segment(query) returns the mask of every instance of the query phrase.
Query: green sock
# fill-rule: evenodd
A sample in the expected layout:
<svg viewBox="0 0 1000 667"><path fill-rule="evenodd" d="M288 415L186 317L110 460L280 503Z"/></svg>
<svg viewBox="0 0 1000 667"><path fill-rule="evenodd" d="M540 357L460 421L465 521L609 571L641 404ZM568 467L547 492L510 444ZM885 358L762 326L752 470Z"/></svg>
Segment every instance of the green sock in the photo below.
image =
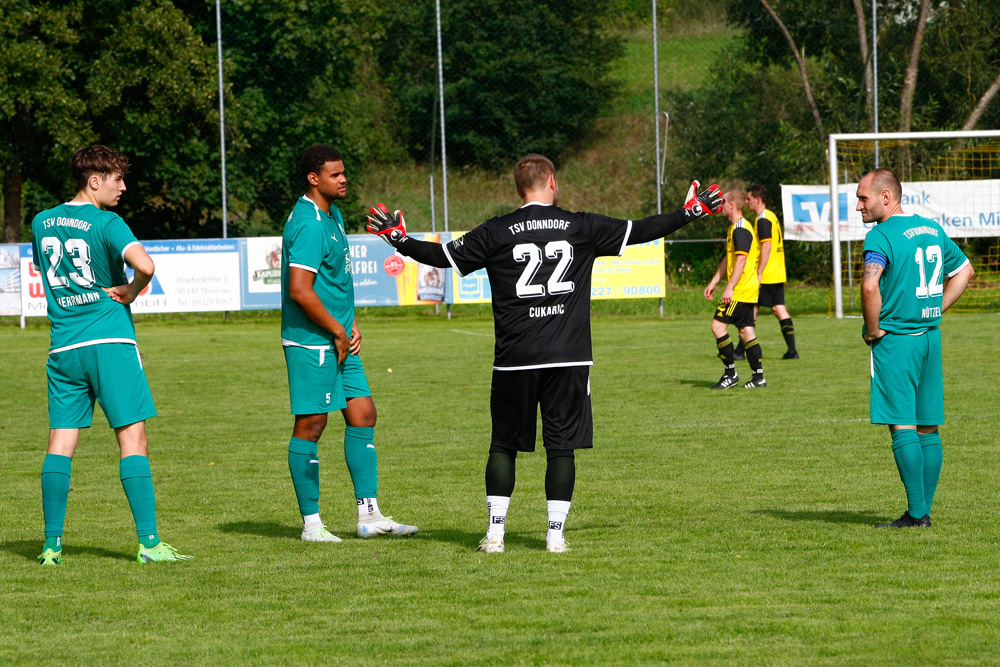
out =
<svg viewBox="0 0 1000 667"><path fill-rule="evenodd" d="M71 466L72 458L54 454L46 454L41 473L42 499L46 541L43 550L50 548L56 551L61 551L61 542L70 486Z"/></svg>
<svg viewBox="0 0 1000 667"><path fill-rule="evenodd" d="M923 473L924 497L928 513L929 513L937 487L943 460L943 449L939 433L936 431L932 433L919 434L919 440L923 456Z"/></svg>
<svg viewBox="0 0 1000 667"><path fill-rule="evenodd" d="M121 482L129 503L136 524L136 528L140 543L145 547L153 547L160 543L157 532L155 497L155 492L151 477L151 470L147 456L134 455L120 459L120 474Z"/></svg>
<svg viewBox="0 0 1000 667"><path fill-rule="evenodd" d="M293 437L289 441L288 454L288 464L301 515L306 516L319 513L319 507L318 503L320 494L319 475L318 444L315 442Z"/></svg>
<svg viewBox="0 0 1000 667"><path fill-rule="evenodd" d="M344 444L345 458L354 486L356 498L377 498L377 453L373 445L374 427L362 427L346 426Z"/></svg>
<svg viewBox="0 0 1000 667"><path fill-rule="evenodd" d="M908 507L907 511L913 519L919 519L928 514L924 496L923 456L918 435L916 429L897 429L892 434L892 445L893 453L898 470L906 492Z"/></svg>

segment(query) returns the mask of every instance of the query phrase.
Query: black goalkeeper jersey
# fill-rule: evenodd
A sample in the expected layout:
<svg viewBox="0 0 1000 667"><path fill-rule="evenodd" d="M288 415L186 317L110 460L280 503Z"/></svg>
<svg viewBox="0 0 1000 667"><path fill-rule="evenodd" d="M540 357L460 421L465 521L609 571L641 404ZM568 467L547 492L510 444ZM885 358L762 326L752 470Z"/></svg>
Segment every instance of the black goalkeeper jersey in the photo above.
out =
<svg viewBox="0 0 1000 667"><path fill-rule="evenodd" d="M491 219L446 245L444 251L453 268L463 276L485 267L490 280L495 327L495 370L516 370L566 366L593 365L590 319L591 277L595 257L623 254L633 222L591 213L576 213L536 202L528 204L509 214Z"/></svg>

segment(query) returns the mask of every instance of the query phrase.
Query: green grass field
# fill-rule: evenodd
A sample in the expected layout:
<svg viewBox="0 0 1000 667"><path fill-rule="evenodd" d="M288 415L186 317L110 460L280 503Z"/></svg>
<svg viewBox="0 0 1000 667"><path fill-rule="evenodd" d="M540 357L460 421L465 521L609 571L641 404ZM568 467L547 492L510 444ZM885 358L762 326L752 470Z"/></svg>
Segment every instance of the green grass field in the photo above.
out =
<svg viewBox="0 0 1000 667"><path fill-rule="evenodd" d="M422 527L414 538L364 541L352 537L356 514L335 416L320 447L324 518L343 544L304 544L285 458L291 423L276 314L145 318L137 327L159 416L148 423L161 535L196 561L148 566L136 564L133 525L117 475L117 447L100 413L77 449L66 529L63 567L41 569L34 559L43 538L39 478L47 434L45 371L47 327L35 320L23 332L8 320L0 325L0 572L0 663L188 663L613 664L671 662L745 664L963 664L997 662L1000 598L996 423L1000 398L994 354L996 315L950 314L943 325L948 423L943 430L945 465L930 531L876 531L872 523L898 517L905 503L884 427L868 425L868 351L859 338L860 321L796 316L802 360L782 363L778 325L768 314L759 323L769 386L760 392L708 390L721 371L709 329L710 308L661 320L649 313L607 315L595 305L593 390L596 448L578 455L578 480L566 536L574 551L561 555L545 553L544 454L523 455L508 523L507 554L488 557L473 551L485 528L483 473L490 430L488 405L493 321L479 309L461 310L450 320L421 311L363 312L364 356L379 413L380 501L387 514Z"/></svg>

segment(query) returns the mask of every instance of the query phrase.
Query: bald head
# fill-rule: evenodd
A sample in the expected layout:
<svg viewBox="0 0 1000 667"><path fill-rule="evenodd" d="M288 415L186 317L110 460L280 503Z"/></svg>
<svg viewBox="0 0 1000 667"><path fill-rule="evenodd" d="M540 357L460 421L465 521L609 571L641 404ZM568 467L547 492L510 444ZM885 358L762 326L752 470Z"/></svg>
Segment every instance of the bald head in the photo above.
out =
<svg viewBox="0 0 1000 667"><path fill-rule="evenodd" d="M893 215L902 214L901 205L902 191L899 179L891 169L880 168L869 172L862 177L857 190L858 204L856 208L862 215L863 222L883 222Z"/></svg>
<svg viewBox="0 0 1000 667"><path fill-rule="evenodd" d="M872 184L877 192L888 191L891 195L893 199L897 203L901 201L902 191L900 182L897 176L892 170L885 168L879 168L868 173L872 179Z"/></svg>

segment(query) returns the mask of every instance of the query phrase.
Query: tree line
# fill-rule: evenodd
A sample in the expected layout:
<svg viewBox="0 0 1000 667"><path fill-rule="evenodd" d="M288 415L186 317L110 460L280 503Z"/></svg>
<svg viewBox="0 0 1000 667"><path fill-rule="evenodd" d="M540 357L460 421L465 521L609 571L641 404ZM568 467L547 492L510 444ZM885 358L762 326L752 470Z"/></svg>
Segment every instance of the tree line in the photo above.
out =
<svg viewBox="0 0 1000 667"><path fill-rule="evenodd" d="M99 141L130 155L133 165L127 184L144 196L123 198L119 208L140 238L202 237L219 235L221 194L216 22L214 3L207 0L108 0L96 11L79 2L34 3L27 0L0 0L0 169L3 173L4 240L22 240L30 214L72 194L68 160L74 150ZM338 145L357 164L369 160L428 159L436 114L437 57L434 1L391 3L366 0L289 3L278 0L222 2L224 84L230 230L246 235L277 230L300 187L295 181L296 157L306 145L320 141ZM537 150L558 156L579 140L613 91L610 62L620 53L620 41L611 38L612 11L631 0L460 0L447 2L442 16L450 164L493 167L516 151Z"/></svg>

